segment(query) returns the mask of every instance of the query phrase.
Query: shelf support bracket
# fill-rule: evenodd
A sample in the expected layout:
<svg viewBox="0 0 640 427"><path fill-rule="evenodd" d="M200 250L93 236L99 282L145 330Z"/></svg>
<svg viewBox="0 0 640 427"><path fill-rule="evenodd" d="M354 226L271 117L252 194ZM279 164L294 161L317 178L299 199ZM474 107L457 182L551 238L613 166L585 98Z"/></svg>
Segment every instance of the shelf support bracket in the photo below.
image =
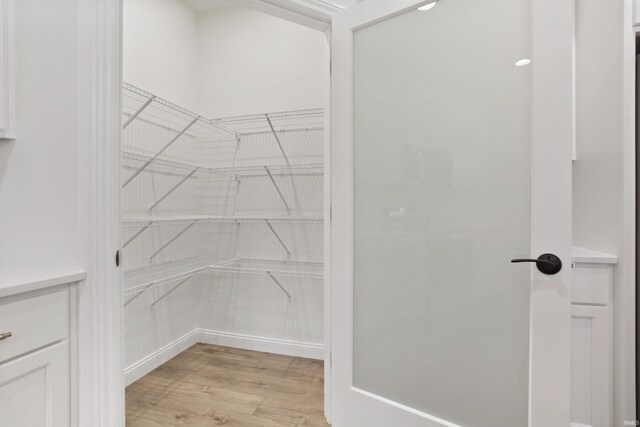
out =
<svg viewBox="0 0 640 427"><path fill-rule="evenodd" d="M268 114L265 114L266 119L268 123L272 133L274 136L282 154L288 166L289 165L290 165L289 159L286 155L280 140Z"/></svg>
<svg viewBox="0 0 640 427"><path fill-rule="evenodd" d="M288 256L292 256L290 251L278 234L268 219L264 219L266 224L279 242L286 252Z"/></svg>
<svg viewBox="0 0 640 427"><path fill-rule="evenodd" d="M176 190L190 178L201 168L199 166L192 170L192 171L173 187L167 192L164 195L148 208L149 211L156 207L158 205Z"/></svg>
<svg viewBox="0 0 640 427"><path fill-rule="evenodd" d="M131 243L148 228L151 226L152 222L149 222L131 237L123 244L123 249Z"/></svg>
<svg viewBox="0 0 640 427"><path fill-rule="evenodd" d="M163 147L150 159L148 160L139 168L123 183L122 188L124 188L155 160L167 149L176 141L188 131L200 118L200 116L197 116L184 128L173 138Z"/></svg>
<svg viewBox="0 0 640 427"><path fill-rule="evenodd" d="M266 271L266 273L276 284L287 296L290 301L292 298L291 294L287 291L281 283L272 275L270 271Z"/></svg>
<svg viewBox="0 0 640 427"><path fill-rule="evenodd" d="M185 233L196 224L200 220L196 220L183 229L171 239L163 245L150 256L149 257L150 260L154 258L156 256L181 236Z"/></svg>
<svg viewBox="0 0 640 427"><path fill-rule="evenodd" d="M124 303L124 307L125 307L131 303L155 284L155 282L151 282L153 283L150 283L141 290L139 291Z"/></svg>
<svg viewBox="0 0 640 427"><path fill-rule="evenodd" d="M152 302L151 306L153 306L168 296L184 284L190 279L194 276L189 276L181 281L175 286L158 298Z"/></svg>
<svg viewBox="0 0 640 427"><path fill-rule="evenodd" d="M123 126L123 130L127 128L139 115L147 107L156 99L156 95L153 95L136 111L130 116L124 124Z"/></svg>
<svg viewBox="0 0 640 427"><path fill-rule="evenodd" d="M287 210L287 212L290 212L290 208L279 187L278 186L271 173L268 166L264 166L265 169L270 179L279 195Z"/></svg>

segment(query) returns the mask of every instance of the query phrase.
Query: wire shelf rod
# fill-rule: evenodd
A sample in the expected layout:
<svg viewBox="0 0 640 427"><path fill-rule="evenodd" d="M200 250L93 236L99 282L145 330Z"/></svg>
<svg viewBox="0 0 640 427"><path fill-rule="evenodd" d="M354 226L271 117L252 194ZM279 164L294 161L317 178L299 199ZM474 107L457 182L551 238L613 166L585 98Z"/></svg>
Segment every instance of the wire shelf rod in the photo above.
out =
<svg viewBox="0 0 640 427"><path fill-rule="evenodd" d="M152 222L147 222L147 223L123 244L123 249L125 248L131 243L147 229L152 225Z"/></svg>
<svg viewBox="0 0 640 427"><path fill-rule="evenodd" d="M151 104L156 97L155 96L151 96L139 109L132 114L124 124L123 126L123 130L127 128L131 122L137 118L140 114L144 110Z"/></svg>
<svg viewBox="0 0 640 427"><path fill-rule="evenodd" d="M291 210L285 198L275 180L268 166L264 166L265 170L280 197L288 212Z"/></svg>
<svg viewBox="0 0 640 427"><path fill-rule="evenodd" d="M275 282L278 287L286 294L289 300L293 299L291 295L284 286L268 271L266 271L266 274L271 278L273 282Z"/></svg>
<svg viewBox="0 0 640 427"><path fill-rule="evenodd" d="M169 190L161 197L148 208L149 211L151 211L181 186L199 170L199 167L196 167L187 175Z"/></svg>
<svg viewBox="0 0 640 427"><path fill-rule="evenodd" d="M280 150L288 166L290 162L284 150L280 140L271 120L268 114L265 114L265 117L271 130Z"/></svg>
<svg viewBox="0 0 640 427"><path fill-rule="evenodd" d="M153 253L149 258L151 260L180 237L184 234L197 223L198 223L198 220L195 220L194 222L188 225L179 232L171 239L168 241Z"/></svg>
<svg viewBox="0 0 640 427"><path fill-rule="evenodd" d="M265 219L265 222L268 227L274 235L280 244L284 249L289 257L290 255L291 257L291 252L283 241L278 234L268 219Z"/></svg>
<svg viewBox="0 0 640 427"><path fill-rule="evenodd" d="M151 303L151 306L153 306L171 294L183 285L188 281L195 276L189 276L180 282Z"/></svg>

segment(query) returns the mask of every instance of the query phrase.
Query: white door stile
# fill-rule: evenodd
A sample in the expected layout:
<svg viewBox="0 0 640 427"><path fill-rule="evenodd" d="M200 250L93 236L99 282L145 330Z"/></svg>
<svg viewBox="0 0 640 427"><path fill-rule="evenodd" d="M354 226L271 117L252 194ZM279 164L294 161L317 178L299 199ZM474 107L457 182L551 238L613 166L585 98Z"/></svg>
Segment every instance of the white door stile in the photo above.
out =
<svg viewBox="0 0 640 427"><path fill-rule="evenodd" d="M573 129L573 54L575 13L573 0L532 1L532 48L534 59L532 70L532 197L531 233L532 255L551 251L565 261L565 266L558 275L546 277L533 269L530 314L531 341L530 350L530 384L529 427L567 426L570 421L570 384L571 270L570 266L572 234L572 176L571 172Z"/></svg>

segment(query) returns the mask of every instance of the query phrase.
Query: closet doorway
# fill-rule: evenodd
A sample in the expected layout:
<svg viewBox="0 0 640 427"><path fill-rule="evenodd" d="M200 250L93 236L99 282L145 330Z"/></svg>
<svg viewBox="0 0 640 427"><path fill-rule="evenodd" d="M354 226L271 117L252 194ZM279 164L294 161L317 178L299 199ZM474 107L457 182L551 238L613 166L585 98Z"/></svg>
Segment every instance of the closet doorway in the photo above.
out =
<svg viewBox="0 0 640 427"><path fill-rule="evenodd" d="M325 234L325 150L328 127L329 51L328 36L316 26L310 27L224 0L123 0L122 177L122 247L126 426L135 427L187 425L273 426L292 425L325 426L324 382L325 330L324 242Z"/></svg>

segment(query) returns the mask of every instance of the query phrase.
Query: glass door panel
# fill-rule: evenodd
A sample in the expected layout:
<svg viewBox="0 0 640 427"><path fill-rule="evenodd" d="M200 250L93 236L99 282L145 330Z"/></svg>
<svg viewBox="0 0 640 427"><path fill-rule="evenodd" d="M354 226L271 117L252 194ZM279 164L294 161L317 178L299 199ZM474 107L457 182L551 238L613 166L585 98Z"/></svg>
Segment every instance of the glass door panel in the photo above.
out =
<svg viewBox="0 0 640 427"><path fill-rule="evenodd" d="M531 151L530 84L531 6L526 0L446 0L425 11L414 10L353 32L354 229L353 384L357 388L458 424L479 427L510 427L528 424L530 268L510 265L510 258L530 255Z"/></svg>

